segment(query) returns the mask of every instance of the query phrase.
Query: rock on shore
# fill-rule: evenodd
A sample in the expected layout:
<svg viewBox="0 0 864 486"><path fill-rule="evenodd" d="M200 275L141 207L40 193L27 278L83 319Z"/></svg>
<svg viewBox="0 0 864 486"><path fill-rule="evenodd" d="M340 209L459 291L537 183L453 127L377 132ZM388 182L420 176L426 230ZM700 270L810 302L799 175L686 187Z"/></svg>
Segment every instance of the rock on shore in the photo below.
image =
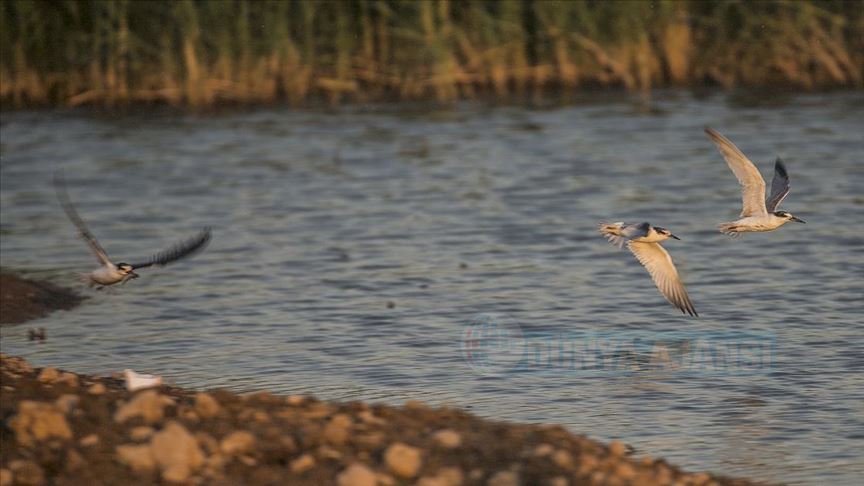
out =
<svg viewBox="0 0 864 486"><path fill-rule="evenodd" d="M273 484L363 486L417 485L422 486L603 485L748 485L754 483L699 473L686 473L660 459L627 457L625 445L617 442L607 445L567 432L563 427L510 424L481 419L458 409L429 407L413 401L401 407L356 403L329 403L303 396L279 396L264 392L243 396L224 391L194 392L168 386L128 393L119 380L66 373L50 368L36 369L21 358L0 355L2 432L0 439L0 485L151 484L268 485Z"/></svg>

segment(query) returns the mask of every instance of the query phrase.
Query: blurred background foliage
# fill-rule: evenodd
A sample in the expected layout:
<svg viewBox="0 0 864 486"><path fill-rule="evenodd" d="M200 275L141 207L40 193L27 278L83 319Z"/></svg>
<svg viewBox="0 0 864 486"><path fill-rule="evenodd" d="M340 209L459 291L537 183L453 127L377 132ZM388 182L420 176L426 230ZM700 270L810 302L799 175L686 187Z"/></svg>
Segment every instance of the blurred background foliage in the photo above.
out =
<svg viewBox="0 0 864 486"><path fill-rule="evenodd" d="M617 88L644 92L654 87L712 85L805 89L861 88L864 68L864 0L704 1L500 0L3 0L0 6L0 97L4 106L77 105L113 106L134 103L163 103L196 107L225 103L288 103L396 100L512 99L572 93L581 88Z"/></svg>

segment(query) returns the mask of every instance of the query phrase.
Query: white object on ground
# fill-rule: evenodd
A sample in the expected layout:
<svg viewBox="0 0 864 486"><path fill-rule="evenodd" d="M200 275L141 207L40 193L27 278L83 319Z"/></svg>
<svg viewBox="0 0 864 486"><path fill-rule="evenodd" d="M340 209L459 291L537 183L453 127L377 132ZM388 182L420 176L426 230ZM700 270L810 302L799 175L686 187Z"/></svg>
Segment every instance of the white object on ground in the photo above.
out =
<svg viewBox="0 0 864 486"><path fill-rule="evenodd" d="M162 384L162 377L160 376L148 374L141 374L129 369L125 369L124 374L126 382L126 387L128 391L135 391L141 389L149 388L158 386Z"/></svg>

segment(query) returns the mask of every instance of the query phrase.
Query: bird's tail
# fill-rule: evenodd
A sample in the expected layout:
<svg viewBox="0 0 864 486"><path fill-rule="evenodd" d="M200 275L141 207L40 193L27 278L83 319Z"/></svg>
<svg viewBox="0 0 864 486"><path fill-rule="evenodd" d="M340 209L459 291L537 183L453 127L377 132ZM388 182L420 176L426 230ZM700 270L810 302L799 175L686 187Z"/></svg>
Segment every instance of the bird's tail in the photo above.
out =
<svg viewBox="0 0 864 486"><path fill-rule="evenodd" d="M95 286L95 285L94 281L93 281L90 273L78 273L77 278L80 282L87 284L91 288Z"/></svg>
<svg viewBox="0 0 864 486"><path fill-rule="evenodd" d="M738 226L735 222L729 222L727 223L723 223L718 226L719 231L724 234L730 236L734 238L740 237L741 233Z"/></svg>
<svg viewBox="0 0 864 486"><path fill-rule="evenodd" d="M622 248L627 239L624 235L622 229L624 226L624 222L617 222L615 223L601 223L598 228L600 233L604 235L610 242L620 248Z"/></svg>

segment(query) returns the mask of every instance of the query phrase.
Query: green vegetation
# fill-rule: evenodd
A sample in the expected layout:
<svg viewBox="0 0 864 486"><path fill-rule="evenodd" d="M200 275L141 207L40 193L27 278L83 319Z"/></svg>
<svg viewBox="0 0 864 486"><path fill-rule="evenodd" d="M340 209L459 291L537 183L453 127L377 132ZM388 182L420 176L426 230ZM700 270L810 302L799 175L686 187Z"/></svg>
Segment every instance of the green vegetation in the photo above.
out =
<svg viewBox="0 0 864 486"><path fill-rule="evenodd" d="M334 103L345 101L434 99L440 101L489 96L502 99L566 93L582 87L608 87L639 91L661 86L784 86L805 89L862 86L864 77L864 0L783 1L561 0L1 0L0 9L0 98L5 106L159 103L197 107L221 103L302 103L319 97Z"/></svg>

